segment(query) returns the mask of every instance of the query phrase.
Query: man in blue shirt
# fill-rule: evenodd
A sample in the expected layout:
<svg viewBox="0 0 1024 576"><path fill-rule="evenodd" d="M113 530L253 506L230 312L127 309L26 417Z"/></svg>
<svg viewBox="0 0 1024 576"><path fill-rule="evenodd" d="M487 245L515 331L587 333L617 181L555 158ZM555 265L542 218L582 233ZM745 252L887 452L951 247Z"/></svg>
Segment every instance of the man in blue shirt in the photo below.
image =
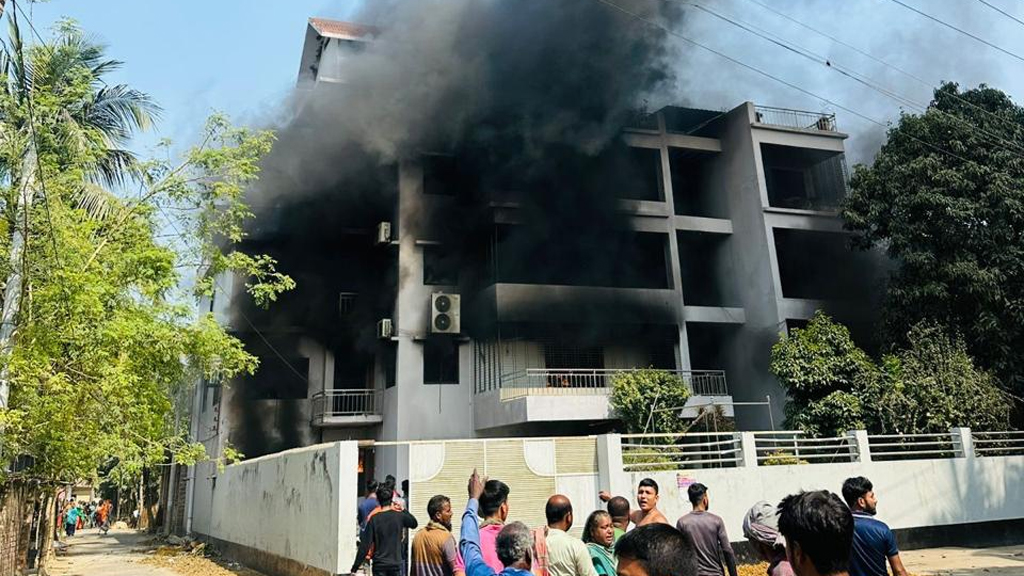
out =
<svg viewBox="0 0 1024 576"><path fill-rule="evenodd" d="M461 534L460 551L464 560L466 576L495 576L495 571L484 562L480 542L479 528L477 522L478 499L485 488L475 469L469 480L468 486L469 500L461 521ZM496 553L504 568L499 575L506 576L531 576L532 556L533 543L529 528L521 522L513 522L504 526L496 538Z"/></svg>
<svg viewBox="0 0 1024 576"><path fill-rule="evenodd" d="M854 536L851 550L850 569L851 576L888 576L886 561L891 565L893 576L908 576L902 563L894 534L886 524L874 518L876 513L877 499L873 491L873 484L865 477L856 477L845 480L842 489L843 496L852 513L854 521Z"/></svg>
<svg viewBox="0 0 1024 576"><path fill-rule="evenodd" d="M378 487L378 482L372 479L367 482L366 489L367 490L366 497L359 504L357 509L358 513L358 520L360 531L364 530L370 514L378 505L375 493Z"/></svg>

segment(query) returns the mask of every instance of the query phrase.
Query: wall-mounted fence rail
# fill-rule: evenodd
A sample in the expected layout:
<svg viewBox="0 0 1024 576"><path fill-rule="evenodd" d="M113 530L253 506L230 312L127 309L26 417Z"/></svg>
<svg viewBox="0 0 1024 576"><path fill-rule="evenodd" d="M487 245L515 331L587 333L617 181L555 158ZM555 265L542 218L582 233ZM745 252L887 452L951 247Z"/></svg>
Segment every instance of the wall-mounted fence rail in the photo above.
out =
<svg viewBox="0 0 1024 576"><path fill-rule="evenodd" d="M383 411L383 391L374 389L356 390L334 389L314 394L311 400L311 415L312 425L321 426L339 422L346 419L350 420L382 417Z"/></svg>
<svg viewBox="0 0 1024 576"><path fill-rule="evenodd" d="M660 434L625 434L618 437L624 471L649 471L785 465L797 465L883 461L1015 456L1024 455L1024 431L974 432L967 428L953 428L947 433L869 435L865 430L850 431L844 436L812 438L799 431Z"/></svg>
<svg viewBox="0 0 1024 576"><path fill-rule="evenodd" d="M975 455L979 457L990 456L1009 456L1024 455L1024 431L1005 431L1001 432L972 432L972 442Z"/></svg>
<svg viewBox="0 0 1024 576"><path fill-rule="evenodd" d="M804 130L836 132L837 128L835 113L822 113L764 106L757 105L755 109L755 121L766 125L779 126Z"/></svg>
<svg viewBox="0 0 1024 576"><path fill-rule="evenodd" d="M900 434L868 435L868 441L872 460L880 461L885 460L918 459L923 458L952 458L958 456L958 446L954 436L949 433L925 433L921 434Z"/></svg>
<svg viewBox="0 0 1024 576"><path fill-rule="evenodd" d="M742 451L741 440L734 432L722 433L664 434L632 434L622 435L622 448L623 468L628 471L717 468L736 467L742 463Z"/></svg>
<svg viewBox="0 0 1024 576"><path fill-rule="evenodd" d="M849 462L857 461L858 450L854 437L850 436L819 438L806 437L800 432L784 432L780 433L754 433L758 465L765 465Z"/></svg>

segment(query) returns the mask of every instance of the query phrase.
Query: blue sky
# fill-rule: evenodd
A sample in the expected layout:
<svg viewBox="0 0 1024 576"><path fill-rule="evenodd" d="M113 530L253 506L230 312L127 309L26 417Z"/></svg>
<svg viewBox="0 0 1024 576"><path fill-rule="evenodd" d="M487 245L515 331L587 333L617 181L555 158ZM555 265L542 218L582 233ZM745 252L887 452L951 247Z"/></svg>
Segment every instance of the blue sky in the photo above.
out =
<svg viewBox="0 0 1024 576"><path fill-rule="evenodd" d="M294 85L308 16L343 18L351 15L356 0L288 0L282 3L263 0L179 0L171 2L143 0L51 0L31 7L31 16L37 29L45 36L51 25L61 17L72 17L86 31L107 44L109 57L125 62L123 68L109 77L112 82L128 84L151 95L165 110L156 135L140 139L136 144L145 148L161 137L168 137L180 146L188 145L194 138L206 117L214 110L225 112L238 122L257 122L268 115ZM18 3L28 12L30 5L24 0Z"/></svg>

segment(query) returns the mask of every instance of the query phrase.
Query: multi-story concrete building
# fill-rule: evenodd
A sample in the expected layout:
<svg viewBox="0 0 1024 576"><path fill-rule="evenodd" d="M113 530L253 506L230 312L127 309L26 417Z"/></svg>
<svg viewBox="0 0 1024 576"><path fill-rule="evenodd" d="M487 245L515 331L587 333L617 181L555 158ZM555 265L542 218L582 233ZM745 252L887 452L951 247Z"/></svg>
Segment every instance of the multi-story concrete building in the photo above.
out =
<svg viewBox="0 0 1024 576"><path fill-rule="evenodd" d="M689 415L702 405L719 404L743 430L781 427L785 396L768 371L769 351L780 333L824 309L863 334L870 323L882 267L877 254L852 251L835 211L846 190L845 135L839 131L834 115L764 107L745 102L725 112L675 107L636 117L599 163L615 190L590 224L585 201L570 210L582 214L560 233L549 217L570 218L564 207L540 202L515 186L481 185L502 180L462 173L458 155L425 154L385 168L377 182L389 190L370 205L347 211L346 222L329 221L291 236L275 230L299 208L280 209L259 223L258 247L279 255L283 269L298 279L297 292L282 299L289 321L276 321L277 306L264 313L230 303L237 290L230 278L220 279L218 295L206 305L235 330L262 360L258 374L227 389L204 384L197 393L195 433L215 453L227 439L250 455L321 441L353 438L400 440L599 432L615 425L609 406L610 378L617 372L650 366L676 371L693 390ZM368 29L311 19L299 80L308 89L345 76L335 64L372 33ZM331 245L329 257L290 257L278 247L306 242ZM307 200L301 210L317 212L336 197Z"/></svg>

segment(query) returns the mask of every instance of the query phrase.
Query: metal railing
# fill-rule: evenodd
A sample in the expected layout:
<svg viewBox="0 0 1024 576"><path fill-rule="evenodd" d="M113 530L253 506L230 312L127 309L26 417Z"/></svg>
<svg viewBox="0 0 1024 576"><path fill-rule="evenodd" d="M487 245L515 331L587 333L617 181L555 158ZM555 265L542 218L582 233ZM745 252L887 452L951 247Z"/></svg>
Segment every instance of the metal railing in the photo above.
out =
<svg viewBox="0 0 1024 576"><path fill-rule="evenodd" d="M836 118L834 113L821 113L755 105L755 116L756 122L763 124L793 128L805 130L833 132L837 131Z"/></svg>
<svg viewBox="0 0 1024 576"><path fill-rule="evenodd" d="M868 443L872 460L884 461L889 460L933 458L953 458L958 456L958 447L950 433L922 433L920 434L898 434L868 435Z"/></svg>
<svg viewBox="0 0 1024 576"><path fill-rule="evenodd" d="M518 398L530 395L555 395L606 394L610 393L614 377L620 374L638 371L642 369L525 369L501 378L499 384L502 400ZM673 370L664 370L680 378L693 395L724 396L729 395L724 371L718 370L695 371Z"/></svg>
<svg viewBox="0 0 1024 576"><path fill-rule="evenodd" d="M333 419L364 416L379 416L383 414L383 391L374 389L356 390L333 389L314 394L311 400L311 418L314 425L326 423Z"/></svg>
<svg viewBox="0 0 1024 576"><path fill-rule="evenodd" d="M774 465L820 463L853 462L858 460L858 451L854 439L848 436L817 438L806 437L800 431L789 431L785 432L755 432L754 437L758 465Z"/></svg>
<svg viewBox="0 0 1024 576"><path fill-rule="evenodd" d="M623 469L627 471L642 471L736 467L742 462L742 451L741 440L736 434L729 432L717 433L651 434L623 434L621 438Z"/></svg>
<svg viewBox="0 0 1024 576"><path fill-rule="evenodd" d="M1024 455L1024 431L1005 431L1001 432L971 432L975 455L979 457L992 456L1005 456Z"/></svg>

